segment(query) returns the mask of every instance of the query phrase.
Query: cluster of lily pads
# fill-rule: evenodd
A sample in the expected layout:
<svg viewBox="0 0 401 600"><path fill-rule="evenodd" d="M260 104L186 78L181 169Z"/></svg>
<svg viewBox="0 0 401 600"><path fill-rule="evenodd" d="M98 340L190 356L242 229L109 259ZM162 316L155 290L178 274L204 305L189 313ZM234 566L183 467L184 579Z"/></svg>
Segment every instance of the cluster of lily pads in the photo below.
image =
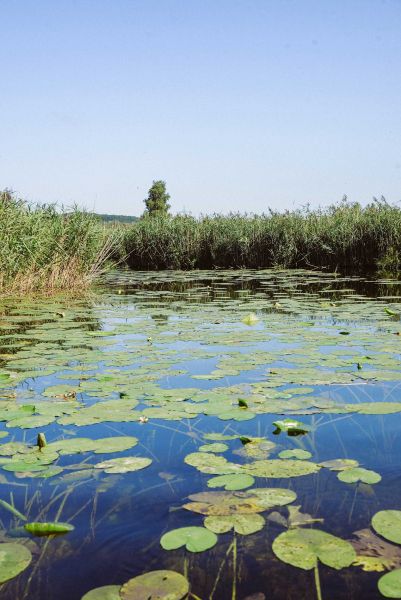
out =
<svg viewBox="0 0 401 600"><path fill-rule="evenodd" d="M152 463L151 458L131 453L139 438L119 435L96 439L76 436L76 428L106 423L138 423L150 428L153 422L198 420L200 416L220 419L221 423L250 421L266 414L275 415L275 432L295 436L307 434L312 426L294 417L317 414L381 415L401 413L401 401L345 401L331 389L350 384L357 386L401 380L399 361L401 353L401 297L370 298L356 294L347 278L302 271L245 271L241 272L209 273L113 274L106 290L92 300L3 300L0 309L0 419L6 426L0 437L12 439L0 444L0 468L20 478L47 479L72 470L76 475L122 474L143 469ZM283 479L318 474L323 468L337 473L338 481L349 484L378 484L382 476L346 457L314 463L311 452L298 447L278 451L272 439L207 433L200 448L186 456L184 463L211 477L205 482L208 490L192 494L182 508L203 516L203 524L170 530L161 537L161 546L168 551L184 546L191 553L213 548L221 534L250 535L262 530L276 507L286 507L288 517L276 517L287 529L273 541L273 552L282 561L304 569L317 569L318 561L336 569L355 564L369 566L371 555L356 554L353 543L320 530L304 528L321 520L302 513L292 490L276 487L255 487L257 479ZM84 600L163 598L185 598L189 590L187 578L173 571L157 571L136 577L122 586L106 586L87 593ZM28 567L32 557L26 544L10 542L0 543L0 581L10 580ZM394 562L381 563L389 572L379 580L379 590L385 597L401 597L401 568L393 569ZM401 537L389 538L399 511L380 511L371 524L377 533L392 542L401 543ZM84 465L69 464L62 456L88 455ZM50 440L45 446L36 445L36 434L43 431ZM97 461L97 455L124 452L121 456ZM239 458L237 463L222 455L231 448ZM46 524L30 523L35 536ZM382 527L390 516L391 527Z"/></svg>

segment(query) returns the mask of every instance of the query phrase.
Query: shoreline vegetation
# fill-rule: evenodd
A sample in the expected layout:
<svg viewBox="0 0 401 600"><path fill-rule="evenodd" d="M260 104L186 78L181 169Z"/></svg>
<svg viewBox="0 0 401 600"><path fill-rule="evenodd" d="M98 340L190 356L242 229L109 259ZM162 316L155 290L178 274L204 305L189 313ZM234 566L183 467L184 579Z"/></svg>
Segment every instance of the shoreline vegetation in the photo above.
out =
<svg viewBox="0 0 401 600"><path fill-rule="evenodd" d="M231 214L227 216L215 215L196 218L186 215L169 216L157 214L143 218L123 231L123 254L129 267L136 270L242 268L300 268L346 272L352 274L380 273L387 276L397 276L401 266L401 208L387 203L385 199L375 199L366 206L344 200L327 208L311 209L307 207L299 210L280 212L270 210L267 214L257 215Z"/></svg>
<svg viewBox="0 0 401 600"><path fill-rule="evenodd" d="M346 272L350 274L378 273L385 276L397 276L401 266L401 208L388 203L382 198L364 206L344 200L327 208L311 209L307 207L299 210L281 212L273 211L260 215L237 214L204 216L197 218L187 215L149 214L130 224L104 221L96 215L76 208L60 212L55 205L32 206L5 189L0 195L0 294L52 293L64 290L78 291L86 289L111 265L121 264L136 270L239 268L300 268Z"/></svg>
<svg viewBox="0 0 401 600"><path fill-rule="evenodd" d="M95 279L101 275L115 248L117 235L112 233L94 215L76 208L69 211L58 211L55 205L32 206L6 189L0 193L0 293L22 295L36 292L53 293L66 290L74 292L87 289Z"/></svg>

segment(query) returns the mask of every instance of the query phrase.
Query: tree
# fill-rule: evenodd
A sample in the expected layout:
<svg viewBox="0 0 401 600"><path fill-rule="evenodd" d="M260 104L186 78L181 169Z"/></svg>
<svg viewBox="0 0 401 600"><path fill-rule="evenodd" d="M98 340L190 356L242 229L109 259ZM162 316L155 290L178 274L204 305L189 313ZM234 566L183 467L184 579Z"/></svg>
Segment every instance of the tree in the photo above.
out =
<svg viewBox="0 0 401 600"><path fill-rule="evenodd" d="M168 203L170 196L166 191L166 185L165 181L159 180L156 181L154 180L152 185L148 192L148 197L144 200L146 207L145 211L144 216L159 216L168 215L170 204Z"/></svg>

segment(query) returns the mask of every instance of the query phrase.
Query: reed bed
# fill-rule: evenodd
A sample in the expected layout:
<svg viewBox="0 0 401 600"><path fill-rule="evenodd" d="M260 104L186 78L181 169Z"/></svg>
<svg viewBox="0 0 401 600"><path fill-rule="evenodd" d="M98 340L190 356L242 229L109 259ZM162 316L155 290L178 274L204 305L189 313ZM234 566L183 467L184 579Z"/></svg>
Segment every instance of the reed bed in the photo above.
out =
<svg viewBox="0 0 401 600"><path fill-rule="evenodd" d="M359 273L378 271L397 274L401 264L401 209L382 200L363 206L345 201L325 209L312 210L307 207L301 210L281 212L271 211L260 216L239 214L204 216L200 218L185 215L144 218L131 226L125 228L123 246L127 264L134 269L154 269L267 268L271 267L328 269Z"/></svg>
<svg viewBox="0 0 401 600"><path fill-rule="evenodd" d="M59 212L54 205L31 206L6 190L0 193L0 293L12 293L51 292L63 290L79 290L88 287L102 271L111 255L115 250L116 235L107 230L96 217L76 208L70 211Z"/></svg>

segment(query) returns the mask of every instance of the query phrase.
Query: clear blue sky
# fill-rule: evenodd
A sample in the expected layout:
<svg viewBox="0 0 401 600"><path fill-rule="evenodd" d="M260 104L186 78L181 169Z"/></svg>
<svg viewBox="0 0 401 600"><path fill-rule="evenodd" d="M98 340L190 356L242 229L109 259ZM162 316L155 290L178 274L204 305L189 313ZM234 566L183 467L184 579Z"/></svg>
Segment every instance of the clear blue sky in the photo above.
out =
<svg viewBox="0 0 401 600"><path fill-rule="evenodd" d="M0 188L10 187L32 201L76 203L101 212L141 214L144 198L153 179L166 179L174 210L192 212L265 211L269 208L293 208L309 203L326 205L344 196L364 202L382 194L390 201L401 201L401 0L1 0L0 105Z"/></svg>

